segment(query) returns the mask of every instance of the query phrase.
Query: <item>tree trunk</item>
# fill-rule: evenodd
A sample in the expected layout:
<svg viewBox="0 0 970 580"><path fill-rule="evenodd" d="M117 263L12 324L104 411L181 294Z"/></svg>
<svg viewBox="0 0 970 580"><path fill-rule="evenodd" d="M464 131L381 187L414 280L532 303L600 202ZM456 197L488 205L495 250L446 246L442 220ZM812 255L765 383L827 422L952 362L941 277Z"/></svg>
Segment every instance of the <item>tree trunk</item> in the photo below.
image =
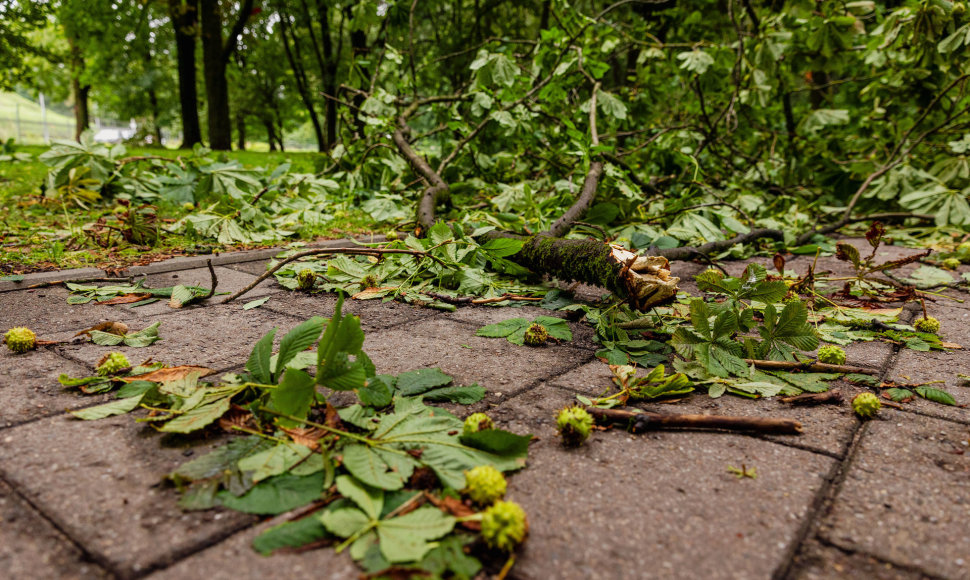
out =
<svg viewBox="0 0 970 580"><path fill-rule="evenodd" d="M335 55L331 36L328 6L324 0L318 0L317 6L319 25L320 23L323 49L323 62L321 72L323 76L324 91L328 96L335 97L337 90L337 75L339 55ZM326 146L327 150L333 147L337 139L337 102L332 98L327 98L325 105Z"/></svg>
<svg viewBox="0 0 970 580"><path fill-rule="evenodd" d="M246 148L246 132L245 115L241 112L237 112L236 118L237 132L237 150L244 151Z"/></svg>
<svg viewBox="0 0 970 580"><path fill-rule="evenodd" d="M310 118L318 144L318 151L326 151L326 146L322 128L314 105L307 76L302 61L302 54L299 48L299 42L294 33L290 29L291 23L289 15L283 9L281 2L278 7L278 12L280 19L280 28L281 38L286 56L294 75L298 92ZM293 45L291 49L290 42L291 36Z"/></svg>
<svg viewBox="0 0 970 580"><path fill-rule="evenodd" d="M263 124L267 133L267 140L269 144L269 151L277 151L276 143L276 139L275 130L272 120L268 118L263 118Z"/></svg>
<svg viewBox="0 0 970 580"><path fill-rule="evenodd" d="M169 9L171 20L175 30L177 69L178 73L180 111L183 136L181 148L189 148L202 141L198 109L198 99L196 83L196 63L195 56L196 40L195 36L198 23L198 0L169 0Z"/></svg>
<svg viewBox="0 0 970 580"><path fill-rule="evenodd" d="M226 68L230 58L236 49L239 37L252 11L254 0L244 0L237 19L229 36L224 43L222 36L222 16L218 0L200 0L200 9L204 72L208 110L208 126L210 147L215 150L231 150L232 135L228 85L226 78Z"/></svg>
<svg viewBox="0 0 970 580"><path fill-rule="evenodd" d="M76 41L72 36L68 35L67 39L70 47L71 59L71 78L72 94L74 101L75 125L74 139L80 142L82 133L90 126L88 97L91 87L81 82L81 76L84 70L84 60Z"/></svg>

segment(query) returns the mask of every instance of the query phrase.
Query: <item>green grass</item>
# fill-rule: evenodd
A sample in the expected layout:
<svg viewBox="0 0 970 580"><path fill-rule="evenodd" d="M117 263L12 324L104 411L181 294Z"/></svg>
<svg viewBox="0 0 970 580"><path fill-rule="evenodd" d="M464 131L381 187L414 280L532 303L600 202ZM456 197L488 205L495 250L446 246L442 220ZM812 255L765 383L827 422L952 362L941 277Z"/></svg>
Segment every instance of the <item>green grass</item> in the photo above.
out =
<svg viewBox="0 0 970 580"><path fill-rule="evenodd" d="M16 152L33 154L33 160L0 163L0 203L8 211L0 220L0 275L41 270L94 266L118 268L149 259L157 259L179 254L238 249L243 247L224 246L179 235L166 234L153 248L139 247L123 244L102 248L82 232L82 228L103 216L110 216L114 208L113 204L104 204L85 210L41 202L40 193L48 168L36 158L48 148L41 146L17 146ZM247 167L263 167L270 171L283 162L291 162L293 172L316 173L318 164L327 158L317 153L303 152L234 152L225 152L226 158L238 160ZM337 211L337 218L326 224L303 232L304 239L331 238L376 232L372 220L362 210ZM174 158L192 153L184 150L129 148L126 155L156 155ZM175 220L187 213L181 209L170 209L168 213L160 213L160 217Z"/></svg>
<svg viewBox="0 0 970 580"><path fill-rule="evenodd" d="M5 92L0 92L0 119L6 118L15 119L19 108L19 115L21 120L27 122L41 122L43 118L39 103L25 98L15 93ZM48 123L70 124L74 125L74 118L54 112L48 107L46 113L46 119Z"/></svg>

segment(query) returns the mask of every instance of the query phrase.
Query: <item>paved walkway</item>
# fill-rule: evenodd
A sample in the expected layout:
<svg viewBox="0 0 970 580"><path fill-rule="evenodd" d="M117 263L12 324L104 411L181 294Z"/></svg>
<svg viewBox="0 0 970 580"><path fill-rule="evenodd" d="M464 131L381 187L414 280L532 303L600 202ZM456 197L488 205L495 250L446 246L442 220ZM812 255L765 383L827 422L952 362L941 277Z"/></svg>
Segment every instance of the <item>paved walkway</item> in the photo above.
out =
<svg viewBox="0 0 970 580"><path fill-rule="evenodd" d="M806 426L804 435L763 437L703 432L656 432L635 437L619 430L598 433L579 450L563 450L554 434L552 415L580 394L597 394L610 384L608 367L595 359L591 329L573 322L574 342L525 351L502 340L475 337L477 327L507 318L539 314L539 309L464 307L453 313L373 301L348 304L367 332L365 349L383 374L438 366L462 383L478 382L488 390L487 398L464 412L487 410L504 429L537 435L526 469L510 477L509 497L521 503L530 517L531 535L511 575L519 579L665 578L706 579L937 578L970 579L970 412L917 400L902 411L884 408L879 419L860 423L846 407L795 408L775 400L712 399L698 394L677 405L644 405L652 410L796 418ZM58 374L87 375L108 348L87 343L61 345L22 356L0 353L0 578L148 578L157 579L300 577L355 578L359 573L347 556L328 549L262 558L248 546L253 536L275 522L224 510L181 513L173 490L159 483L162 477L190 456L198 456L219 441L166 437L126 416L88 423L67 418L63 411L102 403L103 397L83 397L59 388ZM285 331L312 315L330 315L334 296L290 293L268 280L237 303L171 310L162 302L140 308L96 305L67 306L65 288L21 289L40 280L104 276L98 269L30 275L23 283L0 282L0 330L27 324L46 340L64 340L102 320L122 320L137 329L160 320L163 341L145 349L127 349L129 357L207 366L222 372L241 370L253 343L273 326ZM970 352L920 353L871 342L848 347L848 363L878 368L882 378L916 382L942 378L961 405L970 403L970 390L955 375L970 372ZM131 269L131 274L147 274L149 287L210 282L204 257L179 259ZM220 255L215 259L220 291L240 290L264 270L269 251ZM939 301L928 305L930 313L943 321L943 339L970 346L970 302ZM674 264L688 291L700 265ZM726 468L743 465L757 467L757 479L736 479ZM269 295L269 302L257 309L242 311L245 301ZM844 383L836 385L850 399L859 389ZM801 272L807 260L800 257L789 264ZM843 266L829 258L819 268Z"/></svg>

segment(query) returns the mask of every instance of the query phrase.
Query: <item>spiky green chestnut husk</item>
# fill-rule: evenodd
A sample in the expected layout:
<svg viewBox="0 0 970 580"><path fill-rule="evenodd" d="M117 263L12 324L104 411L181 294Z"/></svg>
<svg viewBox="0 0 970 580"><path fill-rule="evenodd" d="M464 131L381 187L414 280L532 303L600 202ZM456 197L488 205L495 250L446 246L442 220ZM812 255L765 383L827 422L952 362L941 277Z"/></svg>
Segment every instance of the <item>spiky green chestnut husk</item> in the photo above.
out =
<svg viewBox="0 0 970 580"><path fill-rule="evenodd" d="M298 272L297 277L297 285L299 290L308 291L312 289L315 283L316 275L314 271L310 269L303 269Z"/></svg>
<svg viewBox="0 0 970 580"><path fill-rule="evenodd" d="M467 435L484 430L495 429L494 421L485 413L474 413L465 419L463 427L463 435Z"/></svg>
<svg viewBox="0 0 970 580"><path fill-rule="evenodd" d="M378 280L375 276L371 275L366 275L361 279L360 283L361 289L375 288L378 284Z"/></svg>
<svg viewBox="0 0 970 580"><path fill-rule="evenodd" d="M916 320L914 327L917 331L922 332L935 334L939 332L941 325L940 321L933 317L927 317Z"/></svg>
<svg viewBox="0 0 970 580"><path fill-rule="evenodd" d="M15 353L21 354L36 348L36 336L34 332L25 327L16 327L8 330L5 335L5 341L9 349Z"/></svg>
<svg viewBox="0 0 970 580"><path fill-rule="evenodd" d="M462 492L478 505L489 505L505 496L507 486L507 482L502 472L490 465L482 465L465 472L466 487Z"/></svg>
<svg viewBox="0 0 970 580"><path fill-rule="evenodd" d="M818 352L818 360L824 364L842 365L846 363L846 353L841 347L834 345L827 345L820 348Z"/></svg>
<svg viewBox="0 0 970 580"><path fill-rule="evenodd" d="M875 394L869 393L861 393L852 400L852 407L854 412L859 416L867 419L875 416L881 408L881 402Z"/></svg>
<svg viewBox="0 0 970 580"><path fill-rule="evenodd" d="M956 258L947 258L942 261L942 266L944 269L953 270L957 269L961 264L960 260Z"/></svg>
<svg viewBox="0 0 970 580"><path fill-rule="evenodd" d="M578 446L585 442L588 438L591 432L593 423L593 418L585 408L572 406L559 410L556 420L556 427L558 432L562 438L563 444L567 446Z"/></svg>
<svg viewBox="0 0 970 580"><path fill-rule="evenodd" d="M488 546L497 549L507 552L513 551L525 538L528 532L528 521L524 510L517 503L499 500L484 512L481 524L482 536Z"/></svg>
<svg viewBox="0 0 970 580"><path fill-rule="evenodd" d="M547 329L542 325L534 322L526 331L524 337L524 344L530 346L539 346L545 343L549 337Z"/></svg>
<svg viewBox="0 0 970 580"><path fill-rule="evenodd" d="M129 368L131 366L125 354L118 352L110 352L101 359L96 367L96 371L99 376L109 376L117 373L123 369Z"/></svg>

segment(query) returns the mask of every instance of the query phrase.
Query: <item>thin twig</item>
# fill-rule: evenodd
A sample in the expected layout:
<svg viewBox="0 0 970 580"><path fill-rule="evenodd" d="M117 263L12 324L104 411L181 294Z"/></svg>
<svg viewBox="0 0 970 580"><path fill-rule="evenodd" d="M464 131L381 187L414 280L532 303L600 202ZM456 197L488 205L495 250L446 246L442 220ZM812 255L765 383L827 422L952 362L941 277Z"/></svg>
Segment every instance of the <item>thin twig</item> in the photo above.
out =
<svg viewBox="0 0 970 580"><path fill-rule="evenodd" d="M815 372L832 373L851 373L858 374L877 375L880 371L863 367L844 365L839 365L823 363L815 361L800 362L780 361L775 361L752 359L745 359L745 364L754 365L756 368L768 370L803 370Z"/></svg>
<svg viewBox="0 0 970 580"><path fill-rule="evenodd" d="M590 407L588 411L595 418L612 423L626 424L632 433L639 433L649 430L669 428L700 429L713 429L733 431L747 431L776 434L799 434L803 431L801 423L791 419L779 419L755 417L738 417L732 416L676 414L667 415L639 410L635 412L613 409Z"/></svg>
<svg viewBox="0 0 970 580"><path fill-rule="evenodd" d="M429 258L446 267L443 261L436 257L427 253L413 250L369 248L323 248L300 252L287 258L260 276L249 285L222 301L221 305L230 302L245 294L287 264L307 256L331 254L365 255L378 256L385 254L406 254Z"/></svg>
<svg viewBox="0 0 970 580"><path fill-rule="evenodd" d="M211 298L214 294L218 283L218 280L211 259L207 259L207 265L210 275L211 287L208 294L201 299L203 300L207 300Z"/></svg>

